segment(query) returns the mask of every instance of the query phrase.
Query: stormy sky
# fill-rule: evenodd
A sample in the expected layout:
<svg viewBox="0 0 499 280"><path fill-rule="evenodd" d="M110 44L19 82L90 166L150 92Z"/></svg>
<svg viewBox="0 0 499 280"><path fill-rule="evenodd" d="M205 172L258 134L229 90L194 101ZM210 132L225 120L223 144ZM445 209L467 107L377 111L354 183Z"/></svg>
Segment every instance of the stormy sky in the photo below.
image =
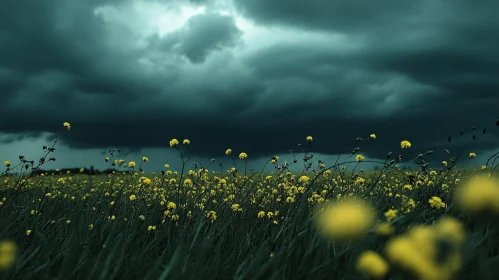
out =
<svg viewBox="0 0 499 280"><path fill-rule="evenodd" d="M166 162L176 169L179 165L178 153L168 147L172 138L192 140L187 153L209 167L209 158L216 158L217 162L228 163L224 151L231 147L235 154L246 152L257 168L271 155L283 156L309 135L314 137L312 149L316 156L331 163L339 153L348 153L358 145L362 154L371 159L382 158L390 151L408 158L431 149L439 152L434 155L436 162L450 157L441 151L446 148L453 152L474 151L478 155L474 164L481 165L486 157L499 149L499 127L494 125L499 117L499 2L495 0L464 1L422 0L309 0L99 0L69 1L55 0L33 1L3 0L0 12L0 153L2 159L15 163L19 154L36 160L41 154L41 146L50 144L65 121L72 123L72 129L60 137L55 154L57 161L46 166L50 168L91 166L105 167L104 158L108 148L122 148L125 159L139 161L143 155L150 158L146 171L158 171ZM378 135L375 141L355 142L345 149L342 145L372 133ZM401 151L399 142L407 139L413 144L409 151ZM478 137L473 142L470 129L475 124ZM459 138L460 128L466 134Z"/></svg>

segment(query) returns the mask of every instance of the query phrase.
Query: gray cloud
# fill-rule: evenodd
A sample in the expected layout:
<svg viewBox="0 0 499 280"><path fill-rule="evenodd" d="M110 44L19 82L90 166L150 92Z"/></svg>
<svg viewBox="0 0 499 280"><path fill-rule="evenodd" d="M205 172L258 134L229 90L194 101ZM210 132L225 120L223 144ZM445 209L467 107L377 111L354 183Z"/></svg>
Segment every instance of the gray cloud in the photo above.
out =
<svg viewBox="0 0 499 280"><path fill-rule="evenodd" d="M153 37L152 44L167 52L177 51L186 56L192 63L201 63L205 61L207 55L213 51L222 49L226 47L234 47L242 32L237 27L232 17L216 14L202 14L191 17L186 25L182 29L168 35L164 38L158 38L157 35Z"/></svg>
<svg viewBox="0 0 499 280"><path fill-rule="evenodd" d="M137 3L130 1L88 1L67 3L57 0L38 2L28 8L38 11L28 16L25 3L8 0L0 13L0 108L9 121L0 123L0 132L30 135L58 131L63 121L71 121L73 129L60 140L73 149L121 147L137 153L141 148L166 147L171 138L191 138L190 154L207 158L220 155L229 147L255 157L287 152L308 135L314 136L313 150L326 155L351 150L340 148L355 138L377 133L378 140L351 144L362 146L364 153L372 157L384 157L388 151L400 152L399 141L407 139L413 143L412 153L447 147L456 150L472 148L479 152L498 148L499 130L493 126L497 118L499 57L499 40L492 33L499 28L499 21L492 16L498 5L495 1L484 1L479 5L463 1L387 1L374 4L361 1L246 1L234 0L235 7L256 27L243 30L234 15L223 14L213 2L202 12L190 17L182 27L161 36L152 32L148 34L128 23L136 20L123 11L137 11L135 5L167 5L159 0ZM490 130L473 142L470 132L451 143L445 142L448 136L458 137L460 129L468 129L474 125ZM119 16L95 12L103 5ZM168 5L185 5L175 0ZM7 138L6 143L21 138Z"/></svg>

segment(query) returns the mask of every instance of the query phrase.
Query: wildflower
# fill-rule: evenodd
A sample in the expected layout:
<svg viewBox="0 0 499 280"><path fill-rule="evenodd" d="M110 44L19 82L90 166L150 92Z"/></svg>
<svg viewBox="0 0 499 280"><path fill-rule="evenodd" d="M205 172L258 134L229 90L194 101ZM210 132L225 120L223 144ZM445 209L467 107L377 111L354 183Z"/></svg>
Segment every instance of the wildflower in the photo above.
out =
<svg viewBox="0 0 499 280"><path fill-rule="evenodd" d="M317 219L317 225L320 232L326 237L334 239L353 239L362 235L374 224L374 220L376 215L374 210L366 202L355 200L348 200L340 203L327 206L322 213L318 214Z"/></svg>
<svg viewBox="0 0 499 280"><path fill-rule="evenodd" d="M169 202L167 205L167 209L172 210L176 209L176 204L173 202Z"/></svg>
<svg viewBox="0 0 499 280"><path fill-rule="evenodd" d="M137 164L133 161L130 161L128 165L130 168L134 168L136 165Z"/></svg>
<svg viewBox="0 0 499 280"><path fill-rule="evenodd" d="M133 195L133 194L129 196L130 201L134 201L136 199L136 195Z"/></svg>
<svg viewBox="0 0 499 280"><path fill-rule="evenodd" d="M144 162L148 162L149 159L148 158L144 156L143 158L142 156L142 161Z"/></svg>
<svg viewBox="0 0 499 280"><path fill-rule="evenodd" d="M158 228L155 226L150 226L152 225L148 226L148 229L146 230L150 231L154 231Z"/></svg>
<svg viewBox="0 0 499 280"><path fill-rule="evenodd" d="M476 154L472 152L470 153L469 154L469 158L477 157L476 156Z"/></svg>
<svg viewBox="0 0 499 280"><path fill-rule="evenodd" d="M172 147L173 147L179 144L179 141L176 139L172 139L169 143L171 148Z"/></svg>
<svg viewBox="0 0 499 280"><path fill-rule="evenodd" d="M10 167L11 164L10 161L6 160L5 162L4 160L4 164L6 167Z"/></svg>
<svg viewBox="0 0 499 280"><path fill-rule="evenodd" d="M246 153L242 152L243 153L240 153L239 157L242 161L243 160L247 159L248 155Z"/></svg>
<svg viewBox="0 0 499 280"><path fill-rule="evenodd" d="M359 162L363 160L364 160L364 156L359 154L360 155L357 155L355 159L356 159L357 162Z"/></svg>
<svg viewBox="0 0 499 280"><path fill-rule="evenodd" d="M446 204L442 202L441 198L434 196L433 196L429 201L431 207L436 209L445 208L446 206Z"/></svg>
<svg viewBox="0 0 499 280"><path fill-rule="evenodd" d="M11 241L1 241L0 244L0 271L5 271L9 269L13 264L15 262L17 251L17 247L15 243Z"/></svg>
<svg viewBox="0 0 499 280"><path fill-rule="evenodd" d="M70 224L71 222L72 221L68 220L67 219L66 224Z"/></svg>
<svg viewBox="0 0 499 280"><path fill-rule="evenodd" d="M274 257L274 252L271 252L270 255L271 258Z"/></svg>
<svg viewBox="0 0 499 280"><path fill-rule="evenodd" d="M241 212L242 210L239 204L233 204L231 207L231 209L235 212Z"/></svg>
<svg viewBox="0 0 499 280"><path fill-rule="evenodd" d="M384 214L384 216L388 219L386 220L391 221L396 218L398 214L398 210L391 209L387 211Z"/></svg>
<svg viewBox="0 0 499 280"><path fill-rule="evenodd" d="M401 148L406 149L404 148L409 148L411 147L411 143L409 141L405 140L403 140L402 142L401 140L400 146L401 144Z"/></svg>
<svg viewBox="0 0 499 280"><path fill-rule="evenodd" d="M389 266L387 262L377 253L373 251L369 250L370 251L364 251L359 257L356 264L356 269L367 276L374 278L384 278L386 274L387 274L389 270Z"/></svg>
<svg viewBox="0 0 499 280"><path fill-rule="evenodd" d="M227 149L225 153L227 155L231 155L232 151L231 149Z"/></svg>
<svg viewBox="0 0 499 280"><path fill-rule="evenodd" d="M370 134L370 138L372 139L376 139L376 135L374 134Z"/></svg>
<svg viewBox="0 0 499 280"><path fill-rule="evenodd" d="M378 235L383 236L390 236L394 234L395 233L395 229L392 224L385 222L381 223L380 223L376 226L375 231Z"/></svg>
<svg viewBox="0 0 499 280"><path fill-rule="evenodd" d="M94 226L93 224L89 224L88 229L89 231L93 230Z"/></svg>
<svg viewBox="0 0 499 280"><path fill-rule="evenodd" d="M139 181L140 181L144 184L147 185L151 185L152 183L151 179L150 179L146 177L141 177Z"/></svg>
<svg viewBox="0 0 499 280"><path fill-rule="evenodd" d="M190 144L190 140L188 139L184 139L183 142L184 145L189 145Z"/></svg>
<svg viewBox="0 0 499 280"><path fill-rule="evenodd" d="M26 235L29 236L32 232L32 231L28 229L27 231L26 229Z"/></svg>
<svg viewBox="0 0 499 280"><path fill-rule="evenodd" d="M193 183L191 179L185 179L184 182L184 186L189 187L190 187L194 184Z"/></svg>
<svg viewBox="0 0 499 280"><path fill-rule="evenodd" d="M138 218L143 221L145 220L145 216L143 215L139 215L139 217Z"/></svg>
<svg viewBox="0 0 499 280"><path fill-rule="evenodd" d="M447 161L442 161L442 164L445 168L448 164ZM436 175L436 172L435 173Z"/></svg>
<svg viewBox="0 0 499 280"><path fill-rule="evenodd" d="M499 180L485 176L479 176L477 177L472 177L463 188L459 188L456 192L456 204L462 209L469 212L474 213L489 211L499 214Z"/></svg>
<svg viewBox="0 0 499 280"><path fill-rule="evenodd" d="M310 142L314 141L313 140L312 136L307 136L306 139L306 141Z"/></svg>
<svg viewBox="0 0 499 280"><path fill-rule="evenodd" d="M105 157L105 161L108 162L109 161L109 157Z"/></svg>
<svg viewBox="0 0 499 280"><path fill-rule="evenodd" d="M300 177L298 181L299 182L305 184L311 179L307 176L305 175L304 175Z"/></svg>
<svg viewBox="0 0 499 280"><path fill-rule="evenodd" d="M210 211L207 213L207 217L211 220L212 224L217 218L216 213L215 211Z"/></svg>
<svg viewBox="0 0 499 280"><path fill-rule="evenodd" d="M257 216L258 218L262 218L265 217L265 212L263 211L259 211L261 212L258 212Z"/></svg>
<svg viewBox="0 0 499 280"><path fill-rule="evenodd" d="M166 169L168 169L170 167L169 164L165 164L164 167Z"/></svg>
<svg viewBox="0 0 499 280"><path fill-rule="evenodd" d="M63 125L67 130L70 130L71 126L70 123L66 122L64 122Z"/></svg>

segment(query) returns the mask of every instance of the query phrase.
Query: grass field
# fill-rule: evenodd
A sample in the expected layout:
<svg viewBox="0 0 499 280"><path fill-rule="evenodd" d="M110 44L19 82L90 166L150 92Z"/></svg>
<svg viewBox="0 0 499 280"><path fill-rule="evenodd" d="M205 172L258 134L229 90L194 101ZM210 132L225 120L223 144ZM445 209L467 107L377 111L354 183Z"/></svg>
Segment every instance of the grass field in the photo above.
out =
<svg viewBox="0 0 499 280"><path fill-rule="evenodd" d="M459 168L459 160L447 160L440 165L426 166L422 163L420 170L409 173L400 169L403 161L419 161L430 155L430 151L413 159L403 159L404 152L411 149L409 142L401 141L401 157L392 156L381 162L381 171L357 172L367 159L358 151L352 152L352 161L326 164L307 158L309 150L296 154L299 164L313 163L313 167L300 173L291 173L276 156L267 163L276 166L273 174L252 173L245 169L246 155L226 153L238 165L220 174L201 168L189 170L185 164L181 170L173 171L165 167L161 173L144 175L140 172L148 158L136 162L119 160L111 153L106 160L116 169L131 172L106 175L65 174L45 176L31 176L29 171L49 161L52 151L46 147L43 161L31 163L25 159L16 164L5 162L7 169L0 184L0 279L350 279L496 279L499 271L499 184L495 177L497 166L494 156L490 162L476 164L477 168ZM182 146L191 144L171 140L170 147L182 153ZM4 176L15 168L28 170L16 176ZM356 170L347 172L341 167L347 164L360 165ZM377 141L374 134L362 141Z"/></svg>

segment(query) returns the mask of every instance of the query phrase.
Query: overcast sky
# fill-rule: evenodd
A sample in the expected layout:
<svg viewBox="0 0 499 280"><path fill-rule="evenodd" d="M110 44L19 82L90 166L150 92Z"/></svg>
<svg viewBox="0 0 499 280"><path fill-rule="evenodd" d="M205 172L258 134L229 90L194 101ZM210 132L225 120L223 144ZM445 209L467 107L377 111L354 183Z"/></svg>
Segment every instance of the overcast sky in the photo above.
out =
<svg viewBox="0 0 499 280"><path fill-rule="evenodd" d="M337 154L359 146L367 159L384 158L389 151L414 156L429 149L440 151L433 157L438 161L450 157L441 152L445 147L455 153L465 148L478 154L476 164L481 165L485 156L499 150L499 127L493 125L499 117L499 0L384 0L378 1L356 0L192 0L96 0L74 1L51 0L35 1L3 0L0 13L0 154L2 159L15 163L19 154L36 160L41 154L41 146L51 144L53 133L60 130L64 121L70 122L73 128L61 137L55 156L58 160L45 166L51 168L90 166L103 167L107 148L123 148L126 160L140 161L142 155L150 158L145 171L158 171L165 162L178 168L178 154L168 147L170 138L191 139L189 154L199 161L209 162L210 157L226 164L224 151L231 147L236 155L243 150L258 168L268 155L281 155L313 135L313 152L331 163ZM344 150L343 145L358 137L367 137L371 132L377 135L377 140L356 143ZM408 139L412 144L410 151L401 151L399 142ZM477 124L478 140L472 142L470 128ZM457 137L461 128L466 135L448 144L447 136ZM487 127L487 135L480 134Z"/></svg>

